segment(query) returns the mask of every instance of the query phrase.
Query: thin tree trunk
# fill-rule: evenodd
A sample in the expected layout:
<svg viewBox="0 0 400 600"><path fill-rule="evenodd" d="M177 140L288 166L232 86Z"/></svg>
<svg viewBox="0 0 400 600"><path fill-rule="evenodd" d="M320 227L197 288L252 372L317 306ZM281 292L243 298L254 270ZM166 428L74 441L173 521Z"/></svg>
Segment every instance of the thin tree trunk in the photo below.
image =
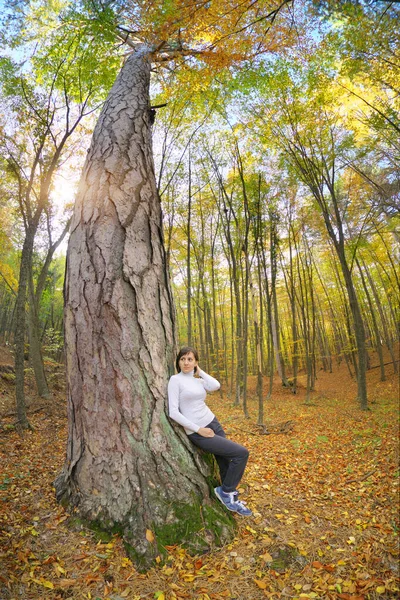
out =
<svg viewBox="0 0 400 600"><path fill-rule="evenodd" d="M191 163L190 148L189 150L189 178L188 201L187 224L187 263L186 267L187 273L187 320L188 324L187 329L187 335L188 345L192 347L192 314L191 299L192 295L191 286L191 211L192 201L191 178Z"/></svg>
<svg viewBox="0 0 400 600"><path fill-rule="evenodd" d="M379 296L374 282L364 262L363 261L363 265L371 288L380 317L381 322L385 341L386 344L390 353L395 373L399 372L398 371L398 365L396 359L390 334L388 328L386 319Z"/></svg>
<svg viewBox="0 0 400 600"><path fill-rule="evenodd" d="M218 230L218 222L213 236L211 244L211 280L212 302L212 319L214 335L215 345L215 360L214 360L217 377L219 381L221 380L220 369L220 345L218 329L218 320L216 314L217 292L216 280L215 265L215 247ZM220 394L222 398L222 388L220 388ZM225 365L226 367L226 361L224 361Z"/></svg>
<svg viewBox="0 0 400 600"><path fill-rule="evenodd" d="M242 378L243 384L243 409L245 417L249 418L247 402L247 390L248 368L248 353L249 309L249 268L247 252L247 246L245 246L244 255L245 253L245 271L243 297L243 307L244 311L243 318L243 374Z"/></svg>
<svg viewBox="0 0 400 600"><path fill-rule="evenodd" d="M366 358L367 360L365 341L365 331L359 304L355 288L352 280L352 276L345 257L344 250L342 252L338 252L338 254L344 277L354 324L354 329L357 346L358 361L357 368L358 398L360 402L361 409L365 410L368 408L367 399L366 371L367 365Z"/></svg>
<svg viewBox="0 0 400 600"><path fill-rule="evenodd" d="M255 336L256 354L257 376L257 386L258 408L258 425L264 425L264 410L262 388L262 357L260 331L260 324L258 316L257 301L250 266L248 264L249 279L249 283L252 305L253 319ZM248 261L248 257L246 257L247 263Z"/></svg>
<svg viewBox="0 0 400 600"><path fill-rule="evenodd" d="M286 377L284 360L282 356L281 347L279 321L279 315L276 288L277 264L276 258L278 249L277 246L276 225L273 214L271 220L270 246L271 268L271 284L272 306L271 320L272 330L272 336L275 355L275 360L279 376L280 376L283 386L289 387L289 385Z"/></svg>
<svg viewBox="0 0 400 600"><path fill-rule="evenodd" d="M32 278L30 276L29 289L29 296L30 300L29 305L29 351L30 361L34 371L37 388L39 396L45 398L49 398L51 394L48 387L44 366L39 329L40 329L38 311L38 307L35 301Z"/></svg>
<svg viewBox="0 0 400 600"><path fill-rule="evenodd" d="M15 311L15 333L14 337L15 343L15 364L16 386L16 406L19 428L25 429L30 427L26 413L26 408L24 388L24 371L26 320L26 303L28 282L31 266L34 238L39 220L39 216L37 213L35 222L27 228L21 255L18 289Z"/></svg>
<svg viewBox="0 0 400 600"><path fill-rule="evenodd" d="M368 303L369 308L369 312L371 316L376 344L376 349L378 354L380 367L381 377L381 382L386 380L382 347L381 338L378 326L372 301L361 266L357 258L356 263L359 271L363 287Z"/></svg>
<svg viewBox="0 0 400 600"><path fill-rule="evenodd" d="M274 370L274 359L273 336L273 327L272 294L269 283L268 277L266 257L264 247L262 236L261 235L260 240L262 266L264 277L264 281L266 305L266 314L268 322L267 334L268 332L267 341L267 347L269 386L267 396L267 400L272 397Z"/></svg>
<svg viewBox="0 0 400 600"><path fill-rule="evenodd" d="M292 383L293 385L292 390L293 394L297 394L297 379L298 369L299 349L299 345L297 327L295 292L295 283L293 269L293 256L291 238L290 232L292 231L294 239L294 233L292 227L289 228L289 261L290 275L290 288L288 287L290 301L292 322L291 324L292 328L292 341L293 347L292 366L293 370Z"/></svg>

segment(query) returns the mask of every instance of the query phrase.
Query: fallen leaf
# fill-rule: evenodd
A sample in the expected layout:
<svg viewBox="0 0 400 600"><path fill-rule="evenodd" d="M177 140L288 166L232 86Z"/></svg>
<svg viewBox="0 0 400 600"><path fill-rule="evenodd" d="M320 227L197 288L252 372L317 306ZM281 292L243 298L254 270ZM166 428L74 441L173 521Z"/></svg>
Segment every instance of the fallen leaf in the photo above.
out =
<svg viewBox="0 0 400 600"><path fill-rule="evenodd" d="M385 593L386 589L385 586L378 586L375 591L379 594L381 594Z"/></svg>
<svg viewBox="0 0 400 600"><path fill-rule="evenodd" d="M271 562L273 561L273 557L267 552L264 553L264 554L260 556L265 562Z"/></svg>
<svg viewBox="0 0 400 600"><path fill-rule="evenodd" d="M146 532L146 538L149 543L153 543L155 538L153 532L151 530L147 529Z"/></svg>
<svg viewBox="0 0 400 600"><path fill-rule="evenodd" d="M57 587L66 588L74 586L77 584L77 580L75 579L59 579L61 580L57 581Z"/></svg>

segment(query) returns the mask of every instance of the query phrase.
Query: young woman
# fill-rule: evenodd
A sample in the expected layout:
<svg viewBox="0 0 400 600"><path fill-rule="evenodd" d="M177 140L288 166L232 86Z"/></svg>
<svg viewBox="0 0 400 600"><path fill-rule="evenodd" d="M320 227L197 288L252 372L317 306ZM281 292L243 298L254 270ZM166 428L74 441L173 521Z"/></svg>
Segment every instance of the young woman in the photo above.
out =
<svg viewBox="0 0 400 600"><path fill-rule="evenodd" d="M191 442L202 449L215 455L219 467L222 485L215 488L215 493L218 499L230 510L244 516L249 516L253 513L239 500L237 488L244 472L249 454L248 450L242 446L226 438L224 430L213 413L205 403L206 391L214 391L220 388L219 382L199 368L198 363L199 358L196 349L189 347L182 347L179 352L176 359L176 368L179 373L171 377L168 386L169 416L184 428Z"/></svg>

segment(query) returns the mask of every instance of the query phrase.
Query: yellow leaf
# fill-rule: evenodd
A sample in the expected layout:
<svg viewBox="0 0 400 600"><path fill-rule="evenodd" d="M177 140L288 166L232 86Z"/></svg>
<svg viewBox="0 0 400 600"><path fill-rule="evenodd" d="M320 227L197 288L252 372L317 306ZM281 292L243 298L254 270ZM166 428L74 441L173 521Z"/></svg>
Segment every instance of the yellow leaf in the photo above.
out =
<svg viewBox="0 0 400 600"><path fill-rule="evenodd" d="M52 582L45 580L42 577L40 580L33 577L32 576L32 581L37 584L45 587L50 589L54 589L54 586Z"/></svg>
<svg viewBox="0 0 400 600"><path fill-rule="evenodd" d="M56 562L53 566L54 569L58 575L65 574L66 572L64 568L62 567L57 563Z"/></svg>
<svg viewBox="0 0 400 600"><path fill-rule="evenodd" d="M355 544L356 540L355 540L354 536L350 536L348 540L347 539L347 543L350 544L348 545Z"/></svg>
<svg viewBox="0 0 400 600"><path fill-rule="evenodd" d="M260 556L265 562L271 562L273 561L273 557L267 552L264 553L264 554Z"/></svg>
<svg viewBox="0 0 400 600"><path fill-rule="evenodd" d="M381 594L385 593L386 589L385 586L379 586L376 588L376 592L379 594Z"/></svg>
<svg viewBox="0 0 400 600"><path fill-rule="evenodd" d="M132 564L130 559L125 557L123 559L122 557L121 563L122 567L127 567L131 565Z"/></svg>
<svg viewBox="0 0 400 600"><path fill-rule="evenodd" d="M146 532L146 538L148 542L153 543L155 538L153 532L151 530L147 529Z"/></svg>
<svg viewBox="0 0 400 600"><path fill-rule="evenodd" d="M261 580L257 580L255 579L253 580L260 589L266 589L267 585L265 581Z"/></svg>
<svg viewBox="0 0 400 600"><path fill-rule="evenodd" d="M129 595L130 591L131 591L129 587L127 587L124 591L120 593L120 596L124 598L125 598Z"/></svg>

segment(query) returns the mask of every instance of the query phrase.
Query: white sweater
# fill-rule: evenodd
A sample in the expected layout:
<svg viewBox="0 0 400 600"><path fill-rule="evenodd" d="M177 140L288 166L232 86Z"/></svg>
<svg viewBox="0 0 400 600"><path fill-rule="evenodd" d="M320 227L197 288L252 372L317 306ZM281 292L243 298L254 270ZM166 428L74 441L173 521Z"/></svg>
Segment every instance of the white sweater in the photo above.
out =
<svg viewBox="0 0 400 600"><path fill-rule="evenodd" d="M168 386L169 416L178 423L184 427L188 435L198 431L201 427L205 427L213 420L215 416L205 403L206 395L206 391L214 391L220 389L220 383L214 378L198 368L197 372L200 378L194 378L194 371L187 373L180 372L170 378Z"/></svg>

